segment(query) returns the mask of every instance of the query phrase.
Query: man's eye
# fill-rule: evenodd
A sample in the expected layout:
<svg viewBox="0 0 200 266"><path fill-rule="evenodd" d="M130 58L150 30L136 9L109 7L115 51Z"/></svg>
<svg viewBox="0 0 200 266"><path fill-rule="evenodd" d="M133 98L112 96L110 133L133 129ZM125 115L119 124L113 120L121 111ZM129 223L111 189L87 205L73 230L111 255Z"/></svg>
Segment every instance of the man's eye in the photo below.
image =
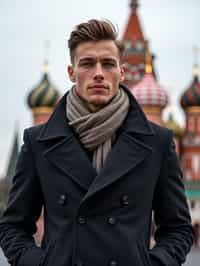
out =
<svg viewBox="0 0 200 266"><path fill-rule="evenodd" d="M84 67L92 67L94 64L91 62L82 62L80 65Z"/></svg>
<svg viewBox="0 0 200 266"><path fill-rule="evenodd" d="M109 68L114 67L117 65L113 62L104 62L103 64L104 66Z"/></svg>

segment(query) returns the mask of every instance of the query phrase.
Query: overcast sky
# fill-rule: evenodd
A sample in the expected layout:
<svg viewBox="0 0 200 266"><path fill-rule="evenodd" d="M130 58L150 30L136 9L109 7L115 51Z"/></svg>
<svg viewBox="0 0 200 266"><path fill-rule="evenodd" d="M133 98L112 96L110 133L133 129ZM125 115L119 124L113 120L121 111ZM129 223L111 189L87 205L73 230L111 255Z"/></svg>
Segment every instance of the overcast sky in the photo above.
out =
<svg viewBox="0 0 200 266"><path fill-rule="evenodd" d="M63 0L0 0L0 87L1 93L0 116L0 177L5 171L10 149L12 142L16 121L19 125L20 137L22 137L23 129L32 125L32 118L31 113L26 104L26 97L30 90L38 83L41 78L42 72L42 66L44 59L44 44L45 40L50 40L51 46L49 54L50 68L50 76L52 81L58 88L62 95L71 85L66 74L66 67L69 63L67 47L67 40L74 25L80 22L93 18L105 18L109 19L118 25L120 36L122 34L126 25L130 10L129 5L130 0L75 0L71 1ZM152 50L156 56L155 64L159 79L160 84L164 85L170 96L170 101L177 120L180 124L184 125L184 117L183 113L180 109L178 100L181 94L191 81L192 75L192 68L194 61L192 46L196 45L200 46L200 0L141 0L138 12L142 24L145 37L150 40L150 45ZM167 116L167 109L164 115Z"/></svg>

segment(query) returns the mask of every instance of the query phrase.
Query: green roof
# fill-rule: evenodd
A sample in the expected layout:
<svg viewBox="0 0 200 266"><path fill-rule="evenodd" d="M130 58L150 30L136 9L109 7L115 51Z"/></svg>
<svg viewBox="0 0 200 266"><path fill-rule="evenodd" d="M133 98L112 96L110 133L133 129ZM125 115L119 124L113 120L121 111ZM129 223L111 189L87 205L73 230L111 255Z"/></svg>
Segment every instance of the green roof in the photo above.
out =
<svg viewBox="0 0 200 266"><path fill-rule="evenodd" d="M186 195L188 199L200 199L200 190L186 190Z"/></svg>
<svg viewBox="0 0 200 266"><path fill-rule="evenodd" d="M200 199L200 181L184 180L185 189L186 191L186 195L188 199Z"/></svg>
<svg viewBox="0 0 200 266"><path fill-rule="evenodd" d="M6 177L6 182L9 186L11 184L13 176L15 172L16 163L18 158L19 151L18 134L18 130L15 130L13 143L12 146L8 163L6 174L5 179Z"/></svg>

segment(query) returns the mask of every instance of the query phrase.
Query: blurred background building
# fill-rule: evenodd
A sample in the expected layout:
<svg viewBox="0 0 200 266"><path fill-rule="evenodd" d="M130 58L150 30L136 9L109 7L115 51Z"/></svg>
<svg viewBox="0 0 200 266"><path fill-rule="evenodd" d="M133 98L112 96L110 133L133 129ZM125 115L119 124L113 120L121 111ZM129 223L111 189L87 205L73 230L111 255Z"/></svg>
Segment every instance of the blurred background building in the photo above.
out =
<svg viewBox="0 0 200 266"><path fill-rule="evenodd" d="M169 95L163 86L159 84L157 72L154 65L155 55L151 50L149 42L143 31L138 13L139 1L135 0L131 0L129 13L122 37L122 41L124 45L124 54L122 60L126 68L126 74L125 83L141 105L145 113L150 120L158 124L166 127L172 130L174 134L174 139L183 171L183 178L185 185L187 197L192 216L192 220L196 235L196 246L200 245L200 90L199 73L197 55L199 50L198 47L194 48L194 67L191 71L191 81L180 97L180 107L184 110L186 126L183 128L177 124L175 118L176 114L172 112L169 114L168 119L164 121L163 116L163 110L168 106L170 97L174 95ZM36 125L47 121L55 106L59 99L59 92L50 80L48 69L48 58L45 58L42 77L39 83L32 89L27 97L27 102L33 117L33 124ZM4 209L8 191L11 183L19 151L18 136L18 127L14 133L14 138L5 178L0 181L0 209ZM42 219L42 213L38 224L38 233L37 237L40 239L43 232Z"/></svg>

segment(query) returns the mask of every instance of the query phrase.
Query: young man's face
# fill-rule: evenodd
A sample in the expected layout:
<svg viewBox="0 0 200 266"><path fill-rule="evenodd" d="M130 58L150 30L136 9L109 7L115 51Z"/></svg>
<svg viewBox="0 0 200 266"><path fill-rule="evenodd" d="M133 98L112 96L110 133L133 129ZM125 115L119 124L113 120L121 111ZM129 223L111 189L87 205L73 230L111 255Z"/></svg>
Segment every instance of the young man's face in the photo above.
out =
<svg viewBox="0 0 200 266"><path fill-rule="evenodd" d="M77 94L84 100L89 110L93 112L97 111L107 104L117 93L119 88L119 82L124 81L124 67L120 63L119 51L113 40L109 40L96 41L98 42L90 41L78 45L75 51L74 62L72 66L68 66L68 73L71 81L75 82Z"/></svg>

